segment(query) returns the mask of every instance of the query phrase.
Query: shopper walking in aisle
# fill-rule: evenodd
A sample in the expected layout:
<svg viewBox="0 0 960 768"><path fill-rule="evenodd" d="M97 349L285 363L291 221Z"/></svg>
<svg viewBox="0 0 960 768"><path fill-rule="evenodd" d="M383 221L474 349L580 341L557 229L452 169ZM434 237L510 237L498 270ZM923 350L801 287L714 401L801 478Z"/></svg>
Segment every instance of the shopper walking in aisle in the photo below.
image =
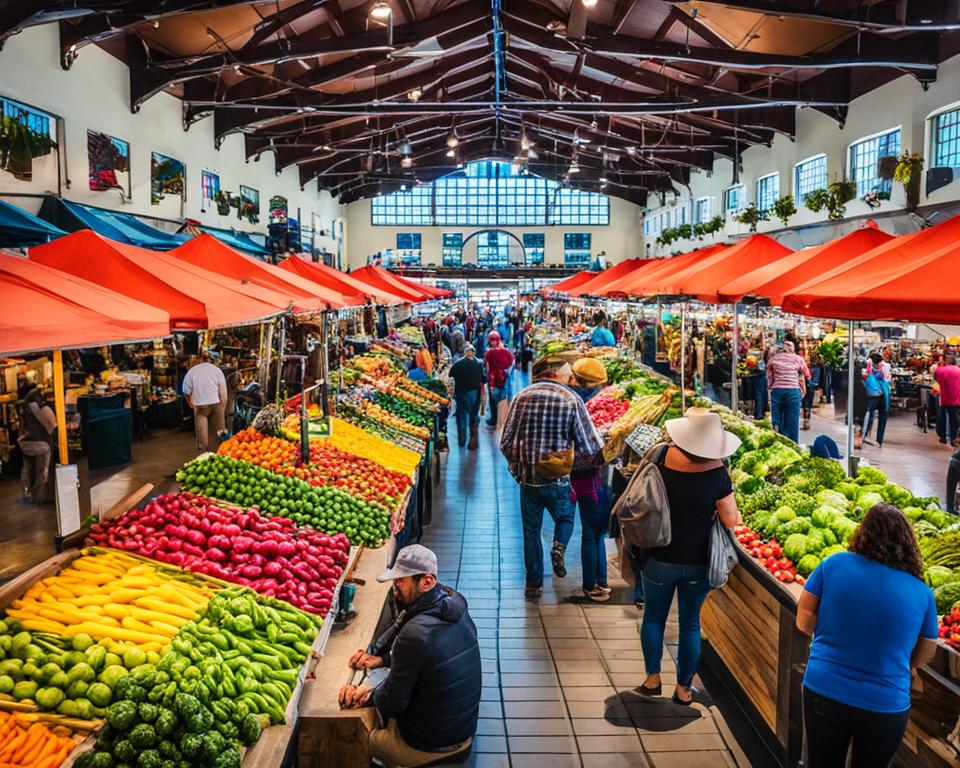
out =
<svg viewBox="0 0 960 768"><path fill-rule="evenodd" d="M189 369L183 381L182 390L188 406L193 409L198 452L202 453L208 450L216 450L219 436L224 428L224 411L227 400L227 387L225 377L221 369L211 362L212 356L206 349L198 362ZM211 426L213 437L211 441Z"/></svg>
<svg viewBox="0 0 960 768"><path fill-rule="evenodd" d="M551 560L555 576L566 576L565 551L573 532L574 511L571 499L570 475L573 470L589 467L597 461L604 444L581 399L566 386L572 374L571 366L561 359L548 357L535 362L533 370L534 384L524 390L512 401L501 436L500 449L508 462L511 473L520 486L527 598L536 599L542 591L543 575L543 552L541 530L544 508L555 522Z"/></svg>
<svg viewBox="0 0 960 768"><path fill-rule="evenodd" d="M491 331L487 337L488 348L484 356L489 390L489 412L486 423L491 429L495 429L498 421L498 404L509 397L508 384L508 378L510 371L514 364L514 356L510 351L502 346L499 334L495 331Z"/></svg>
<svg viewBox="0 0 960 768"><path fill-rule="evenodd" d="M45 501L45 491L49 476L49 470L52 451L51 436L56 428L56 417L39 388L33 383L24 386L21 393L20 426L17 443L22 455L21 486L23 499L39 505Z"/></svg>
<svg viewBox="0 0 960 768"><path fill-rule="evenodd" d="M458 756L469 752L477 728L482 681L481 662L477 631L463 596L437 581L438 564L435 553L419 544L401 548L393 567L377 576L379 582L393 581L393 596L400 615L369 650L357 650L349 661L353 670L390 670L376 687L344 685L339 694L340 707L352 709L373 705L382 724L369 734L370 756L391 767L416 767L441 761L444 756Z"/></svg>
<svg viewBox="0 0 960 768"><path fill-rule="evenodd" d="M609 498L601 467L594 466L579 470L574 470L571 475L571 485L579 510L581 525L581 547L582 587L584 596L594 602L607 602L611 593L607 583L607 564L605 541L609 520ZM602 364L594 358L582 358L574 363L571 387L586 403L599 392L607 382L607 374Z"/></svg>
<svg viewBox="0 0 960 768"><path fill-rule="evenodd" d="M805 383L811 376L804 359L795 353L793 341L784 341L782 346L768 361L766 369L766 378L770 395L771 418L774 429L795 442L799 442L799 426L801 405Z"/></svg>
<svg viewBox="0 0 960 768"><path fill-rule="evenodd" d="M903 738L909 717L911 670L932 661L936 650L939 623L933 593L923 580L923 565L915 534L903 513L893 505L883 503L872 506L849 542L849 551L836 554L821 562L806 583L798 605L797 628L813 638L803 684L804 727L807 739L809 768L844 768L852 744L851 768L883 768L890 763Z"/></svg>
<svg viewBox="0 0 960 768"><path fill-rule="evenodd" d="M932 371L940 390L937 431L941 443L949 443L955 447L960 446L957 440L960 433L960 425L958 421L960 417L960 368L957 364L955 355L950 351L943 355L942 362L934 366Z"/></svg>
<svg viewBox="0 0 960 768"><path fill-rule="evenodd" d="M727 528L738 525L740 518L730 477L722 460L734 453L741 443L736 436L724 430L719 415L704 408L689 408L684 417L666 421L665 429L672 442L660 468L669 503L672 538L667 546L650 549L643 573L644 614L641 629L641 642L647 675L638 692L646 696L658 696L662 693L661 668L665 628L675 592L679 611L679 635L677 659L677 684L672 698L676 704L689 705L694 699L694 690L691 685L699 665L701 643L700 610L709 592L708 561L710 535L716 518Z"/></svg>
<svg viewBox="0 0 960 768"><path fill-rule="evenodd" d="M454 382L454 396L456 404L455 420L456 419L458 443L461 448L467 445L469 450L475 450L478 446L478 431L481 408L484 394L483 389L486 382L486 372L483 364L476 360L474 347L466 343L463 348L463 356L450 367L449 376Z"/></svg>
<svg viewBox="0 0 960 768"><path fill-rule="evenodd" d="M883 374L880 365L882 359L880 353L873 353L871 357L872 367L866 367L863 372L863 383L867 396L865 415L862 434L862 441L867 444L871 444L869 438L875 412L878 413L877 422L877 443L878 447L882 446L887 419L887 414L882 379Z"/></svg>
<svg viewBox="0 0 960 768"><path fill-rule="evenodd" d="M614 335L607 326L607 320L606 316L603 312L599 312L594 316L595 327L591 335L591 345L594 347L608 347L616 346L617 343Z"/></svg>

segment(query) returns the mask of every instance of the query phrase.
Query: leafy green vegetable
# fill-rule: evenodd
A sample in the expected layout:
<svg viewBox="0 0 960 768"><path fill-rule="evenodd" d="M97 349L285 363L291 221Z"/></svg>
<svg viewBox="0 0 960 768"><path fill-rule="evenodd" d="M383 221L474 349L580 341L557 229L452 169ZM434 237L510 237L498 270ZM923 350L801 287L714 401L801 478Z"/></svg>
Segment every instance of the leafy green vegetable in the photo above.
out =
<svg viewBox="0 0 960 768"><path fill-rule="evenodd" d="M956 572L947 567L934 565L926 569L924 575L924 580L932 590L949 583L960 581L960 572Z"/></svg>
<svg viewBox="0 0 960 768"><path fill-rule="evenodd" d="M874 467L866 465L860 465L856 478L856 482L861 485L874 484L885 485L888 481L887 474Z"/></svg>
<svg viewBox="0 0 960 768"><path fill-rule="evenodd" d="M820 558L813 554L805 554L796 564L797 572L806 577L812 573L820 563Z"/></svg>
<svg viewBox="0 0 960 768"><path fill-rule="evenodd" d="M934 589L934 596L938 613L943 614L949 612L953 605L960 600L960 582L952 582Z"/></svg>
<svg viewBox="0 0 960 768"><path fill-rule="evenodd" d="M796 563L808 552L809 540L806 535L799 533L794 533L787 537L782 548L785 556Z"/></svg>

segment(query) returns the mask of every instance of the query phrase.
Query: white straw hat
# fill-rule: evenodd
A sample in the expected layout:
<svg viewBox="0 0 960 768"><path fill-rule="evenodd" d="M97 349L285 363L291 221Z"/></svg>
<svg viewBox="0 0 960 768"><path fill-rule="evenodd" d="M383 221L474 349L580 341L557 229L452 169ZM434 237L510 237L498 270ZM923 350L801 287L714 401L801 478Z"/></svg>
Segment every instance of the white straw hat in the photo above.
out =
<svg viewBox="0 0 960 768"><path fill-rule="evenodd" d="M667 420L664 426L670 438L680 449L694 456L707 459L722 459L734 453L741 444L741 440L733 434L723 429L720 416L706 408L690 407L684 417Z"/></svg>

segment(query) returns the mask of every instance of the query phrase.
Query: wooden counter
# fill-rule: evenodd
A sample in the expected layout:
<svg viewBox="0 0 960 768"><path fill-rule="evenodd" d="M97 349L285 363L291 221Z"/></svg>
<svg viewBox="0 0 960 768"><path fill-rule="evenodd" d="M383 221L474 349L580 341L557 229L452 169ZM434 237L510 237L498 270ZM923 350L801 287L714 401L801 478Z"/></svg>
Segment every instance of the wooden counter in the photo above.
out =
<svg viewBox="0 0 960 768"><path fill-rule="evenodd" d="M741 549L740 562L724 589L711 591L701 614L704 642L704 659L725 681L741 701L749 719L782 766L792 768L801 759L803 744L802 681L809 649L809 639L795 628L796 606L802 587L779 583ZM907 768L956 768L960 763L960 655L941 643L934 661L914 676L911 714L906 736L893 765Z"/></svg>

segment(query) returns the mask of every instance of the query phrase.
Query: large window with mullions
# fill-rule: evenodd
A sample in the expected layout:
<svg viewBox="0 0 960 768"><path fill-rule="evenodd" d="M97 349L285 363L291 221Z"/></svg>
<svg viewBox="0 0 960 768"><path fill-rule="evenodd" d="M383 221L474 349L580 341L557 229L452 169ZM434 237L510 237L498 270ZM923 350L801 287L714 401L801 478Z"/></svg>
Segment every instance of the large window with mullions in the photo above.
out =
<svg viewBox="0 0 960 768"><path fill-rule="evenodd" d="M380 196L372 199L372 225L401 226L415 224L426 226L484 226L609 225L610 212L609 199L601 194L561 187L558 183L527 173L521 167L493 160L468 164L464 169L413 189Z"/></svg>

